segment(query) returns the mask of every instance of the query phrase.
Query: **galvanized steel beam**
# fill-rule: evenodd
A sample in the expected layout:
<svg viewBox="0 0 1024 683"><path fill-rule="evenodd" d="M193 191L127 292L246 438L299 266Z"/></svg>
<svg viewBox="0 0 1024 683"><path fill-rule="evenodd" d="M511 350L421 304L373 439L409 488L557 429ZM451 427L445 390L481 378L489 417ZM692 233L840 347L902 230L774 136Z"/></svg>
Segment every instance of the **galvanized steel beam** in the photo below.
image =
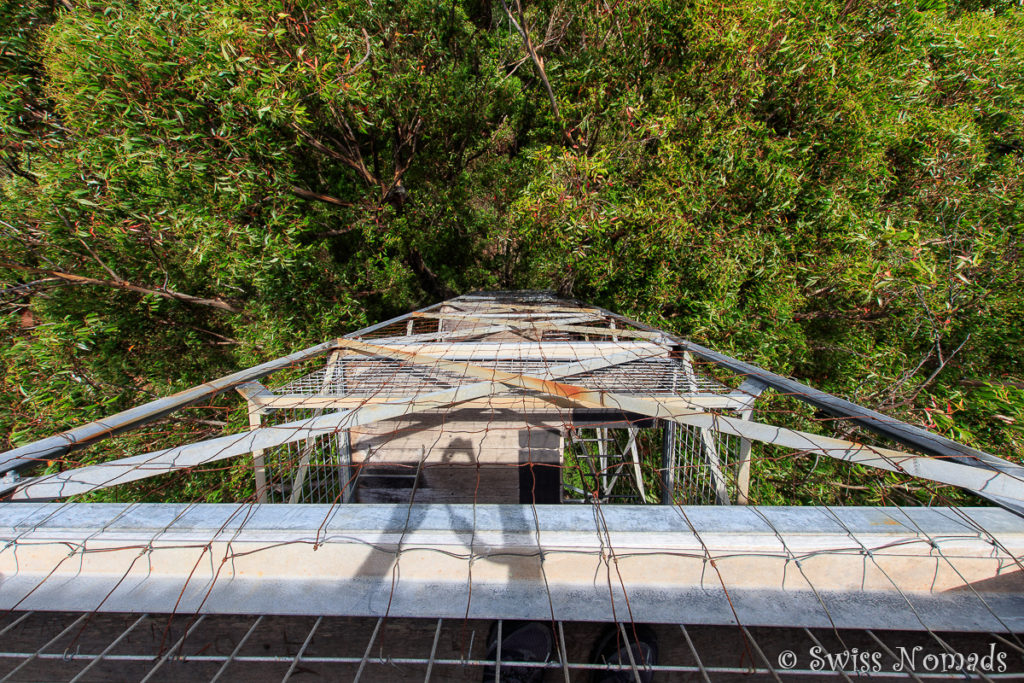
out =
<svg viewBox="0 0 1024 683"><path fill-rule="evenodd" d="M14 488L14 500L51 499L70 496L225 459L358 426L477 399L496 393L502 385L491 379L476 383L384 403L365 405L354 409L249 431L66 471L0 487L0 492ZM468 373L483 377L493 374L507 380L518 376L471 365L346 339L336 341L337 347L353 349L370 355L394 356L451 369L474 369ZM551 378L559 378L623 363L637 358L636 352L628 351L604 357L591 358L557 367L548 373ZM531 378L535 383L554 380Z"/></svg>
<svg viewBox="0 0 1024 683"><path fill-rule="evenodd" d="M274 372L326 353L337 347L337 342L332 340L245 370L228 375L218 379L81 426L0 454L0 472L27 467L49 459L53 459L120 433L139 427L194 403L234 389L244 383L259 379Z"/></svg>
<svg viewBox="0 0 1024 683"><path fill-rule="evenodd" d="M953 457L968 465L985 466L998 469L1013 464L1001 458L954 441L905 422L816 389L800 382L771 372L760 367L712 350L685 339L601 308L595 307L609 317L633 326L647 333L663 334L684 349L705 360L745 378L753 378L783 394L812 405L836 417L849 420L868 429L923 452L942 457ZM607 330L608 335L612 333L624 334L620 331Z"/></svg>
<svg viewBox="0 0 1024 683"><path fill-rule="evenodd" d="M782 446L919 477L971 490L1019 505L1024 502L1024 468L1006 462L998 469L970 466L944 459L913 455L892 450L716 414L710 414L696 406L684 413L675 406L669 407L657 397L640 397L597 390L548 379L504 372L467 363L443 360L421 354L382 348L351 341L344 341L345 346L364 353L389 354L413 362L426 363L452 371L483 378L508 385L563 398L580 406L620 410L683 423L700 428L710 429L753 440ZM686 403L685 396L673 400Z"/></svg>
<svg viewBox="0 0 1024 683"><path fill-rule="evenodd" d="M139 427L194 403L231 390L246 382L254 381L292 365L318 356L337 348L337 342L332 340L226 376L121 412L111 416L11 450L0 454L0 473L31 466L92 444L114 435ZM438 303L411 313L407 313L348 334L344 338L357 338L372 333L416 314L430 311L443 305Z"/></svg>
<svg viewBox="0 0 1024 683"><path fill-rule="evenodd" d="M1017 558L1024 554L1024 534L1016 517L999 509L760 507L584 506L454 505L329 505L29 504L0 508L0 609L255 614L276 614L608 621L617 613L638 622L804 627L1014 631L1024 628L1024 583Z"/></svg>
<svg viewBox="0 0 1024 683"><path fill-rule="evenodd" d="M583 387L547 381L545 391L586 407L596 407L625 411L717 431L752 440L785 447L808 453L819 453L832 458L892 471L962 488L1018 505L1024 504L1024 468L1010 464L999 470L970 466L951 460L910 454L890 449L843 440L697 410L685 413L667 407L658 399L589 390Z"/></svg>
<svg viewBox="0 0 1024 683"><path fill-rule="evenodd" d="M599 307L595 307L609 317L649 333L662 333L681 347L708 361L741 376L755 378L779 392L814 406L836 417L849 420L869 430L933 456L955 459L965 465L988 469L1014 468L1013 464L997 456L959 443L947 438L811 387L798 381L768 371L760 367L712 350L690 341ZM1024 504L982 492L984 497L1024 517Z"/></svg>

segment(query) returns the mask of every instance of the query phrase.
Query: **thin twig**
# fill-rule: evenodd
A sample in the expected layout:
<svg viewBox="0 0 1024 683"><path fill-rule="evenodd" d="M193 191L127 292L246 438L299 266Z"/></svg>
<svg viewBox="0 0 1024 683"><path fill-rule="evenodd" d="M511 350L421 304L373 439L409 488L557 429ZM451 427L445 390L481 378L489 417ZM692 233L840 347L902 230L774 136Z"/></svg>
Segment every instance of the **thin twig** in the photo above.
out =
<svg viewBox="0 0 1024 683"><path fill-rule="evenodd" d="M367 62L371 54L371 43L370 38L366 30L362 28L362 32L366 46L366 51L364 57L351 68L339 76L338 80L339 82L345 78L354 74L361 66Z"/></svg>
<svg viewBox="0 0 1024 683"><path fill-rule="evenodd" d="M234 313L241 313L240 309L221 299L204 298L165 289L156 289L128 283L123 281L117 282L97 279L59 271L37 268L0 260L0 267L51 276L77 284L87 284L98 285L146 294L150 294L169 299L200 305L208 306Z"/></svg>
<svg viewBox="0 0 1024 683"><path fill-rule="evenodd" d="M568 131L564 129L562 114L545 69L542 58L537 54L527 29L527 24L520 0L515 0L515 6L521 21L517 21L505 0L502 0L502 5L510 21L522 38L525 47L532 61L545 88L556 119L563 128L563 132L571 144L572 138Z"/></svg>
<svg viewBox="0 0 1024 683"><path fill-rule="evenodd" d="M350 202L346 202L335 197L314 192L300 188L296 186L291 186L290 189L292 193L304 199L313 200L337 206L349 208L356 206Z"/></svg>
<svg viewBox="0 0 1024 683"><path fill-rule="evenodd" d="M928 385L932 383L944 368L963 347L972 336L969 332L957 348L944 359L941 358L941 351L940 354L940 364L932 373L916 390L902 405L910 404Z"/></svg>

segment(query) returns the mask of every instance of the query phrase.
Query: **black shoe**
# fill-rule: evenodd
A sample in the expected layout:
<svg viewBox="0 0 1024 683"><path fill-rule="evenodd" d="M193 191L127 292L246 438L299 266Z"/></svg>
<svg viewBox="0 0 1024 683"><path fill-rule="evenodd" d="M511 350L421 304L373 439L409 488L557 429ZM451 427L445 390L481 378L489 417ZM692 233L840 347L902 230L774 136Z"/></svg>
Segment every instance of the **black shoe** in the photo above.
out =
<svg viewBox="0 0 1024 683"><path fill-rule="evenodd" d="M621 629L616 624L607 628L595 648L592 663L611 666L611 670L595 670L592 677L592 683L636 683L638 673L640 683L649 683L653 681L654 673L649 667L657 664L657 641L653 630L646 625L626 624L625 629L631 648L623 641ZM637 666L634 674L633 662ZM629 656L632 649L632 662Z"/></svg>
<svg viewBox="0 0 1024 683"><path fill-rule="evenodd" d="M552 659L554 651L554 636L551 628L540 622L503 621L502 626L501 655L502 664L498 680L502 683L537 683L543 679L546 669L542 667L526 667L505 664L505 662L532 662L545 663ZM495 660L498 652L497 621L491 628L486 659ZM488 665L484 670L483 683L495 683L496 665Z"/></svg>

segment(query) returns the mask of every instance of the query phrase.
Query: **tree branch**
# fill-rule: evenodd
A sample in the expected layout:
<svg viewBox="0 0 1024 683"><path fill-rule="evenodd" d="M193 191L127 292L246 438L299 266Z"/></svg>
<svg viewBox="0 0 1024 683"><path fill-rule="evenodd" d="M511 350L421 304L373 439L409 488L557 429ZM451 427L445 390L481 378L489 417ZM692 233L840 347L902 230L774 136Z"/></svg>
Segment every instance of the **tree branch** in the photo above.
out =
<svg viewBox="0 0 1024 683"><path fill-rule="evenodd" d="M349 76L354 74L369 60L371 53L371 43L370 38L366 30L362 28L362 32L365 43L366 51L364 57L348 70L343 73L338 77L337 82L340 82Z"/></svg>
<svg viewBox="0 0 1024 683"><path fill-rule="evenodd" d="M25 179L34 185L38 185L39 183L37 176L30 171L27 171L21 168L17 161L9 158L5 155L3 158L3 162L10 172Z"/></svg>
<svg viewBox="0 0 1024 683"><path fill-rule="evenodd" d="M121 282L124 280L114 272L88 245L84 240L80 239L78 241L83 245L97 263L107 271L111 275L115 282Z"/></svg>
<svg viewBox="0 0 1024 683"><path fill-rule="evenodd" d="M343 201L335 197L317 193L294 186L290 186L291 192L297 196L305 199L317 201L337 206L349 208L356 206L351 203Z"/></svg>
<svg viewBox="0 0 1024 683"><path fill-rule="evenodd" d="M311 134L296 124L291 124L292 128L315 149L326 155L343 163L356 171L365 182L372 186L380 186L379 180L367 170L358 147L358 143L347 122L342 118L341 122L345 128L346 145L342 145L344 152L330 149ZM332 108L332 112L336 117L340 115Z"/></svg>
<svg viewBox="0 0 1024 683"><path fill-rule="evenodd" d="M145 294L152 294L163 298L216 308L234 313L241 313L240 309L219 298L214 299L198 297L165 289L155 289L132 284L122 281L118 282L98 279L52 270L32 267L0 260L0 267L54 277L76 284L90 284L125 290Z"/></svg>
<svg viewBox="0 0 1024 683"><path fill-rule="evenodd" d="M413 247L408 250L405 261L416 276L422 288L435 299L447 299L452 297L456 294L440 279L426 263L418 249Z"/></svg>
<svg viewBox="0 0 1024 683"><path fill-rule="evenodd" d="M953 352L943 359L940 350L939 355L940 364L931 374L914 392L902 405L908 405L928 386L932 383L946 366L953 358L965 345L972 336L969 332L964 339Z"/></svg>
<svg viewBox="0 0 1024 683"><path fill-rule="evenodd" d="M532 61L545 88L556 119L563 128L564 133L569 143L573 144L572 136L565 130L560 108L545 70L542 58L537 54L527 29L527 25L520 0L515 0L516 9L521 21L516 20L506 1L502 0L502 5L510 21L522 38L526 49Z"/></svg>

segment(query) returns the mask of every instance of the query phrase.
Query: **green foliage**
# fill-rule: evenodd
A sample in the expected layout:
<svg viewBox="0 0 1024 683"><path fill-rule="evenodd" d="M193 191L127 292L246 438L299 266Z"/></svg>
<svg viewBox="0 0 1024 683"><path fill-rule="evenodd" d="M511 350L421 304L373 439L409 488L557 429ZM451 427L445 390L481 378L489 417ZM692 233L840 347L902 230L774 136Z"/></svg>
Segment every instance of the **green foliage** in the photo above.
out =
<svg viewBox="0 0 1024 683"><path fill-rule="evenodd" d="M2 429L17 443L318 341L452 294L484 288L549 288L626 313L1003 455L1022 458L1022 267L1024 148L1024 18L1015 2L663 1L602 6L571 1L529 3L525 18L543 70L530 59L498 2L382 2L81 0L68 12L46 2L4 3L0 12L0 113L2 134L0 271L5 293ZM543 79L549 81L559 112L549 103ZM66 273L102 282L71 284Z"/></svg>

